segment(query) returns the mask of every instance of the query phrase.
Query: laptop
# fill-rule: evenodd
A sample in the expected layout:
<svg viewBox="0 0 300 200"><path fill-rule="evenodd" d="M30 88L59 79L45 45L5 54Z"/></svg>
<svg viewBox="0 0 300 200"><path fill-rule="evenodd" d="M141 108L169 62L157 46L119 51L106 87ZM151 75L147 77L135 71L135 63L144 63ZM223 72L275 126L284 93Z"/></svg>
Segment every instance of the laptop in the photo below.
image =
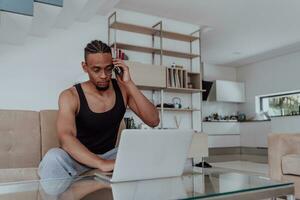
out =
<svg viewBox="0 0 300 200"><path fill-rule="evenodd" d="M94 174L100 178L112 182L132 181L168 177L181 176L183 172L189 149L194 131L193 130L173 129L164 130L154 129L144 130L130 129L126 129L122 131L113 173L103 173L97 170Z"/></svg>

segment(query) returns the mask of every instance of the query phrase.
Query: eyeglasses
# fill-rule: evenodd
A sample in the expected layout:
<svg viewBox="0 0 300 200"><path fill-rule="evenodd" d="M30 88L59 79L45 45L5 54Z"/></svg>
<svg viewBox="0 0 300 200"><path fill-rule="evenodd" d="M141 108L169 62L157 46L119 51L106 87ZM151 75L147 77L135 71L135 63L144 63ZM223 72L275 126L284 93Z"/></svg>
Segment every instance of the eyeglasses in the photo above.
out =
<svg viewBox="0 0 300 200"><path fill-rule="evenodd" d="M115 67L113 64L111 65L110 66L105 68L104 71L105 75L108 76L112 75L112 72Z"/></svg>
<svg viewBox="0 0 300 200"><path fill-rule="evenodd" d="M105 75L108 76L112 75L112 72L115 67L113 64L106 67L107 68L101 69L100 67L96 67L92 70L96 73L98 73L102 70L103 70Z"/></svg>

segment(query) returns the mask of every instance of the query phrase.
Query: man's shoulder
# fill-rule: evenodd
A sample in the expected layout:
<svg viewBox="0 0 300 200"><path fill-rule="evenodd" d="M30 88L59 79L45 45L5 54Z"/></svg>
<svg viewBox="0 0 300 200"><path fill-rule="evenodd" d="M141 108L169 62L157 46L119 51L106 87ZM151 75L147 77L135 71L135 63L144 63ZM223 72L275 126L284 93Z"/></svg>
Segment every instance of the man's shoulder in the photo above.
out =
<svg viewBox="0 0 300 200"><path fill-rule="evenodd" d="M76 100L77 96L78 95L75 87L73 86L71 87L66 89L61 92L59 96L60 101L68 100L69 101Z"/></svg>

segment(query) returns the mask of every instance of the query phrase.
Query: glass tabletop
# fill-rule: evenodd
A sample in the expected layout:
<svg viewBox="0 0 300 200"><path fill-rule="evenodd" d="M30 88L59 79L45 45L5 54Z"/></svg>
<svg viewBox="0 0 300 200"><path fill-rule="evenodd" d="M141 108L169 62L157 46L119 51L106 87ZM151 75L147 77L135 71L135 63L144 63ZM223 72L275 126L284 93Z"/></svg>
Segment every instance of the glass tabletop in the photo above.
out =
<svg viewBox="0 0 300 200"><path fill-rule="evenodd" d="M242 173L235 171L229 171L217 169L208 169L200 173L196 171L184 175L180 177L165 178L139 181L116 183L109 183L100 179L95 176L84 176L73 179L69 178L65 179L59 179L28 181L0 184L0 199L35 199L39 200L50 199L66 199L70 200L81 199L89 200L98 199L156 199L199 199L239 193L250 191L254 191L271 188L277 188L293 184L289 182L275 182L266 177L262 176Z"/></svg>

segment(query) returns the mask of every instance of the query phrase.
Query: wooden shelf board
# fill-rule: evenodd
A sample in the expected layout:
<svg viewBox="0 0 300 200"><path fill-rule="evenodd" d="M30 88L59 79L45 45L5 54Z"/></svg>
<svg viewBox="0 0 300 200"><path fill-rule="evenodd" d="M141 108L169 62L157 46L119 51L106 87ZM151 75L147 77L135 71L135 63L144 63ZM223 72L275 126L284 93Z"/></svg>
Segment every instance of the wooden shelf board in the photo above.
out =
<svg viewBox="0 0 300 200"><path fill-rule="evenodd" d="M193 75L200 75L200 73L198 72L187 72L188 74Z"/></svg>
<svg viewBox="0 0 300 200"><path fill-rule="evenodd" d="M172 39L176 40L189 42L190 41L194 41L198 39L199 39L199 37L188 35L172 32L166 31L162 31L162 37L170 39Z"/></svg>
<svg viewBox="0 0 300 200"><path fill-rule="evenodd" d="M137 87L141 90L159 90L164 89L164 87L160 87L146 86L137 85Z"/></svg>
<svg viewBox="0 0 300 200"><path fill-rule="evenodd" d="M112 28L120 30L132 32L149 35L153 35L160 32L159 31L159 30L153 28L142 26L136 25L120 22L115 22L110 25L110 28ZM199 37L189 35L178 33L167 31L162 30L162 37L165 38L177 40L182 41L188 41L186 42L193 41L199 39Z"/></svg>
<svg viewBox="0 0 300 200"><path fill-rule="evenodd" d="M156 30L155 30L152 28L136 25L125 23L119 22L115 22L111 24L110 27L116 29L126 31L138 33L149 35L155 34Z"/></svg>
<svg viewBox="0 0 300 200"><path fill-rule="evenodd" d="M198 109L183 109L169 108L163 108L164 111L174 111L185 112L200 111L202 110ZM161 108L159 107L156 108L159 110L161 110Z"/></svg>
<svg viewBox="0 0 300 200"><path fill-rule="evenodd" d="M147 53L151 53L160 54L160 49L150 47L146 47L133 45L122 43L116 43L117 48L129 50L134 51ZM179 52L167 50L162 50L162 54L168 56L176 57L181 58L195 58L200 56L196 54L192 54ZM115 45L113 44L110 46L112 47Z"/></svg>
<svg viewBox="0 0 300 200"><path fill-rule="evenodd" d="M161 87L145 86L137 85L137 87L141 90L160 90L162 89L167 92L171 92L186 93L194 93L205 92L205 90L201 89L197 89L183 88L179 88L165 87Z"/></svg>
<svg viewBox="0 0 300 200"><path fill-rule="evenodd" d="M163 55L175 57L182 58L195 58L200 56L196 54L192 54L179 52L167 50L163 50ZM158 54L161 52L159 51L157 54Z"/></svg>
<svg viewBox="0 0 300 200"><path fill-rule="evenodd" d="M133 45L121 43L116 43L117 48L124 49L128 50L141 52L148 53L154 53L160 49L158 49L150 47L145 47ZM110 46L112 47L115 45L113 44Z"/></svg>
<svg viewBox="0 0 300 200"><path fill-rule="evenodd" d="M164 91L171 92L186 93L195 93L200 92L204 92L206 91L202 89L198 89L184 88L178 88L168 87L164 89L166 90Z"/></svg>

